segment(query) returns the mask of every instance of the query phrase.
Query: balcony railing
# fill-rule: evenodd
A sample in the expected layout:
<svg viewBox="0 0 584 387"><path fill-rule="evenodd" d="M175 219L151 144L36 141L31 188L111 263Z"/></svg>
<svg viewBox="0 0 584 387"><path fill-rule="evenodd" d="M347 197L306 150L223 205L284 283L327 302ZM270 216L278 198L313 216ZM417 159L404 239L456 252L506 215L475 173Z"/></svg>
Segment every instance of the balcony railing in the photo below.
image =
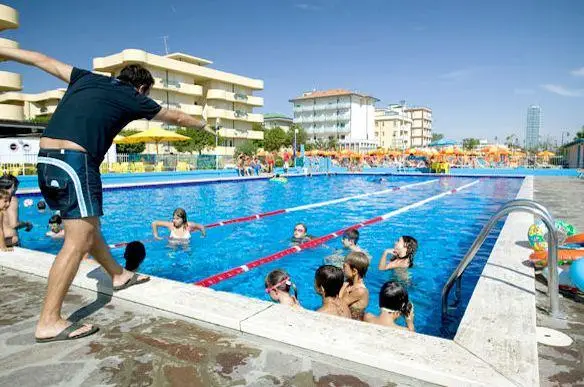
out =
<svg viewBox="0 0 584 387"><path fill-rule="evenodd" d="M234 115L234 116L239 118L243 117L247 117L248 115L248 113L244 111L240 110L235 110Z"/></svg>
<svg viewBox="0 0 584 387"><path fill-rule="evenodd" d="M235 93L234 96L235 99L238 100L243 101L247 101L248 97L246 94L240 93Z"/></svg>

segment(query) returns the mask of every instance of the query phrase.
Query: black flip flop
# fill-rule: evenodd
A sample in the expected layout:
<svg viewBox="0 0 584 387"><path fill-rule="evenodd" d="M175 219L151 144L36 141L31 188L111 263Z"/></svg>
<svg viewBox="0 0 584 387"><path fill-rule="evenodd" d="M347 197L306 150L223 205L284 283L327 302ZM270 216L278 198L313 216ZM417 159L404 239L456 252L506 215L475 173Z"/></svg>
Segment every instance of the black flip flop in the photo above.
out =
<svg viewBox="0 0 584 387"><path fill-rule="evenodd" d="M74 340L89 336L99 331L99 328L96 326L92 326L92 328L88 331L74 336L70 336L71 333L85 326L85 324L80 322L75 322L77 323L73 323L58 334L56 336L48 338L35 338L36 343L46 343L50 342L61 341Z"/></svg>
<svg viewBox="0 0 584 387"><path fill-rule="evenodd" d="M132 277L122 285L118 286L113 286L113 291L118 291L126 289L134 285L136 285L144 283L149 281L150 277L139 279L139 275L138 273L134 273Z"/></svg>

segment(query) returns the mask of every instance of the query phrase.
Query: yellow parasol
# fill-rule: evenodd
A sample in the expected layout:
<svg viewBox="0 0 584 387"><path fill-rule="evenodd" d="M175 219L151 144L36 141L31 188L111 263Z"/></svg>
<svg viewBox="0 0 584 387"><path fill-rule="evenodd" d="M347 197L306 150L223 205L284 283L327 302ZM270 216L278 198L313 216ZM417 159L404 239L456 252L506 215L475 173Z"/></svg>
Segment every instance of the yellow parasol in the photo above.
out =
<svg viewBox="0 0 584 387"><path fill-rule="evenodd" d="M161 142L174 142L185 141L190 139L190 137L184 136L171 131L165 130L161 128L152 128L145 131L137 133L127 137L123 137L120 141L113 140L117 144L124 144L147 143L156 143L156 152L158 155L158 144Z"/></svg>

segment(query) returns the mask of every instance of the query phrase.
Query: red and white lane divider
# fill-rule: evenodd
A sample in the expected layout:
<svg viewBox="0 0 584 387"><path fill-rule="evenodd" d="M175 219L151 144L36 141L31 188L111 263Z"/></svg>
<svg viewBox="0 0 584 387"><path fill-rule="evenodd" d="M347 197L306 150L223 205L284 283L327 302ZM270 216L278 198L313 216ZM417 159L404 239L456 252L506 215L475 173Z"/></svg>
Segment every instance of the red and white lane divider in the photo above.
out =
<svg viewBox="0 0 584 387"><path fill-rule="evenodd" d="M205 228L213 228L233 224L258 220L264 218L292 212L301 211L340 203L352 200L403 190L418 186L434 183L438 181L438 179L433 179L427 181L409 184L384 190L367 193L326 201L293 207L285 209L280 209L272 211L221 221L205 225ZM120 242L122 243L110 244L109 248L118 248L127 246L128 242ZM143 242L153 241L154 239L150 238L142 241Z"/></svg>
<svg viewBox="0 0 584 387"><path fill-rule="evenodd" d="M278 260L288 255L312 248L316 247L332 239L343 235L347 230L354 229L358 229L366 226L384 221L390 218L444 197L466 189L480 182L477 180L459 187L430 197L384 214L352 225L334 232L299 245L291 247L231 269L195 282L195 285L207 287L214 285L225 280L246 272L261 265Z"/></svg>

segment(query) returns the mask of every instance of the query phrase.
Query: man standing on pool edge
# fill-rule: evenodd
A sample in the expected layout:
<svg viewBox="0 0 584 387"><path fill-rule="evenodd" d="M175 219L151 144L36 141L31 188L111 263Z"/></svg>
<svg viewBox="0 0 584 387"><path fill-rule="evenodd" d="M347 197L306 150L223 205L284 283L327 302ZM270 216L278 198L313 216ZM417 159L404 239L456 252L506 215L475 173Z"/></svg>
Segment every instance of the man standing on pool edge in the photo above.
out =
<svg viewBox="0 0 584 387"><path fill-rule="evenodd" d="M206 128L205 108L202 121L179 111L163 108L147 96L155 81L149 71L138 64L124 67L117 78L102 76L69 65L37 52L11 48L0 48L0 58L34 66L68 83L68 87L41 138L37 169L39 185L45 200L52 210L59 210L65 226L65 238L63 246L57 255L49 272L47 292L35 333L36 342L43 342L78 339L97 332L98 328L89 324L71 323L60 316L64 298L78 270L82 258L87 252L96 259L112 278L113 290L121 290L133 285L145 282L150 278L126 270L114 261L101 233L99 217L103 215L102 208L102 188L99 167L115 136L131 121L145 118L149 120L153 119L180 126L211 130Z"/></svg>

